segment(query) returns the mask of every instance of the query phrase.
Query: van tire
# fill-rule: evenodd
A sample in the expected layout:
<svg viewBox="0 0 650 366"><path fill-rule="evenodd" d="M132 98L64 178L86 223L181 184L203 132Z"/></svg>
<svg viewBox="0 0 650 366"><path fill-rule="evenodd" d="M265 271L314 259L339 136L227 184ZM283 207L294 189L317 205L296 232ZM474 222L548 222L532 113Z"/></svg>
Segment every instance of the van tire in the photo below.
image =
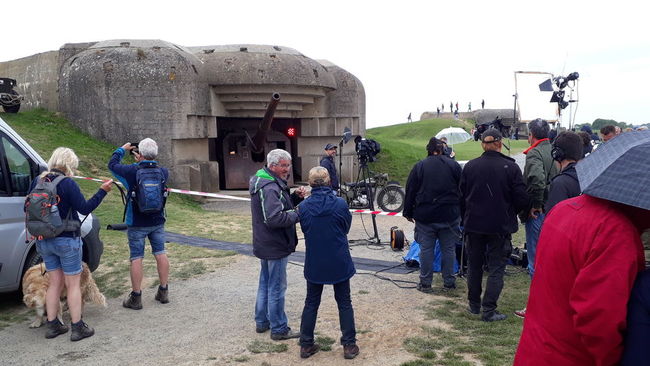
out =
<svg viewBox="0 0 650 366"><path fill-rule="evenodd" d="M34 245L34 247L28 256L24 266L23 269L21 277L21 284L22 282L22 276L27 270L33 266L42 262L43 261L42 256L38 252Z"/></svg>

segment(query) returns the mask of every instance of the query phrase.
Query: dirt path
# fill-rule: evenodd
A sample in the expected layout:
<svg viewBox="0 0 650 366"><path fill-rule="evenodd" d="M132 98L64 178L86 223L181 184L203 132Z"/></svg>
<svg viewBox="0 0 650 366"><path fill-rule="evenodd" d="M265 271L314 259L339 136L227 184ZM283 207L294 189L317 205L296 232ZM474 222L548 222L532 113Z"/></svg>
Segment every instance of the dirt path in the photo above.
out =
<svg viewBox="0 0 650 366"><path fill-rule="evenodd" d="M51 340L44 339L45 328L28 329L29 320L0 330L0 365L67 364L130 364L149 365L172 364L243 365L311 365L396 365L417 358L403 349L402 342L405 337L423 334L421 325L441 325L432 320L425 320L422 309L433 297L410 289L401 289L390 283L369 275L357 274L351 282L359 345L362 351L356 360L343 360L339 337L338 314L331 287L325 289L316 330L318 334L337 340L330 352L321 352L306 360L300 359L296 340L284 341L289 347L288 352L253 354L246 347L254 340L270 341L269 334L257 334L254 330L253 311L260 263L255 258L239 255L231 258L231 263L212 273L186 281L172 282L170 289L171 302L165 306L153 301L154 289L145 290L143 300L144 310L136 311L122 308L120 299L110 299L106 309L89 305L85 312L84 319L96 329L96 336L72 344L67 334ZM301 266L289 265L286 310L292 327L298 330L305 294L305 283ZM352 256L398 261L405 253L361 245L351 247ZM412 239L412 225L400 217L378 217L378 225L382 240L387 240L390 227L396 225L404 228L408 237ZM355 216L350 240L366 237L360 217ZM406 275L389 275L393 278L417 281L417 272ZM367 215L364 219L366 227L372 224ZM305 250L302 242L297 250Z"/></svg>

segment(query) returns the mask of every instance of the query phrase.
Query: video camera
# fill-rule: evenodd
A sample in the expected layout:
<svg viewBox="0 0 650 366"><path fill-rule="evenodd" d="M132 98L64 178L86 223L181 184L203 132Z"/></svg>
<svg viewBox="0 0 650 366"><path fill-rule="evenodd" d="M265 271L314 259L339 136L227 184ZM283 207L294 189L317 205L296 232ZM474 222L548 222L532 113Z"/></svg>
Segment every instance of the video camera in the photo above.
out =
<svg viewBox="0 0 650 366"><path fill-rule="evenodd" d="M355 149L358 158L361 163L364 164L368 162L373 162L377 160L376 155L380 152L381 148L379 143L375 140L362 138L360 135L355 138Z"/></svg>

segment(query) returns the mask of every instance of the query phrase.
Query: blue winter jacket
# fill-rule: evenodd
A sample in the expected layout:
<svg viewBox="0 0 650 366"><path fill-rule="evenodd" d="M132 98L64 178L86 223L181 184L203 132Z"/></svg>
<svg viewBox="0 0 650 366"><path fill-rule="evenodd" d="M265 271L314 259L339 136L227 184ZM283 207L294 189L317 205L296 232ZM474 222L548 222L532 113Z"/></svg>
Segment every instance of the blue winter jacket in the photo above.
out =
<svg viewBox="0 0 650 366"><path fill-rule="evenodd" d="M108 164L109 169L116 179L120 181L128 191L136 185L136 175L139 165L154 164L158 164L154 161L145 160L138 163L127 165L120 164L121 161L125 154L125 150L121 147L115 150ZM164 209L158 213L148 214L144 214L135 209L132 200L128 200L126 214L125 223L130 227L149 227L161 225L165 223ZM168 181L168 170L161 167L165 181Z"/></svg>
<svg viewBox="0 0 650 366"><path fill-rule="evenodd" d="M306 249L304 275L307 281L318 284L336 284L350 279L355 273L354 265L350 254L347 237L351 224L352 217L346 203L342 198L336 197L330 187L313 187L310 196L299 205L297 210L300 218L300 225L305 237Z"/></svg>

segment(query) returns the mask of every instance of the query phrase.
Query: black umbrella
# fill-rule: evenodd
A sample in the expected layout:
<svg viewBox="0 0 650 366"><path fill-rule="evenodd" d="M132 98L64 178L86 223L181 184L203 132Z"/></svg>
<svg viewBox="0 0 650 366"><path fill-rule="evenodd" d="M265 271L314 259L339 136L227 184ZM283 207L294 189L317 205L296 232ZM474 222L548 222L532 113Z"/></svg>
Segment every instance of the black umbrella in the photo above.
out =
<svg viewBox="0 0 650 366"><path fill-rule="evenodd" d="M578 163L576 167L581 189L583 193L600 198L650 210L650 131L636 131L624 133L602 144L592 153Z"/></svg>

